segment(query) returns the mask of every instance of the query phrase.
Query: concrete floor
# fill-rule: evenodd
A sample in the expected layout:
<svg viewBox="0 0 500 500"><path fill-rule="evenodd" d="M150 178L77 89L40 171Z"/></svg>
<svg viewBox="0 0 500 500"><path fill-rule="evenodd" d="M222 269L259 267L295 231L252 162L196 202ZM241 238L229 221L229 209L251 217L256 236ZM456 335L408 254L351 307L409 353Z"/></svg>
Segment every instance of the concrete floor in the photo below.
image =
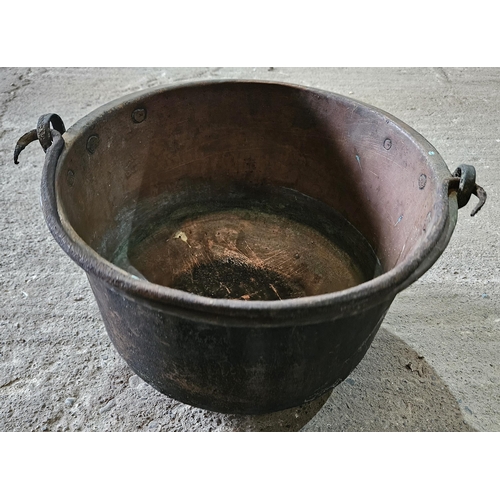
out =
<svg viewBox="0 0 500 500"><path fill-rule="evenodd" d="M193 431L287 430L322 431L500 431L500 262L499 258L500 114L500 69L418 68L364 68L160 68L88 69L0 68L0 202L2 218L0 228L0 430ZM35 126L39 115L53 111L61 116L68 127L95 108L132 91L174 82L224 78L254 79L290 82L337 92L381 108L406 122L432 143L453 171L461 162L476 166L478 182L488 193L487 205L474 219L469 216L472 204L460 211L458 224L448 248L430 271L396 298L371 349L356 370L335 391L304 407L258 417L223 415L186 406L158 393L133 374L111 346L84 273L60 249L46 228L39 205L40 181L44 155L38 144L31 145L22 153L19 166L13 165L12 156L16 139Z"/></svg>

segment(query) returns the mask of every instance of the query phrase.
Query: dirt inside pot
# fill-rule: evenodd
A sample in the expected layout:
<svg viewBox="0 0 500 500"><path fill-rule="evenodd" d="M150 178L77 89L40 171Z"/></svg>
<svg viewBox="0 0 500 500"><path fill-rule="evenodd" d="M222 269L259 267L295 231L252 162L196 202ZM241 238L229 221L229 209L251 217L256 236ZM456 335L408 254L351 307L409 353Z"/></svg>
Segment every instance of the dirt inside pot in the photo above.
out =
<svg viewBox="0 0 500 500"><path fill-rule="evenodd" d="M126 214L134 220L112 259L114 263L136 276L161 285L208 297L243 300L279 300L323 294L350 288L381 274L381 265L375 253L366 240L343 216L325 204L292 190L283 188L232 189L230 193L221 194L205 186L202 191L192 190L189 195L136 205L133 214Z"/></svg>

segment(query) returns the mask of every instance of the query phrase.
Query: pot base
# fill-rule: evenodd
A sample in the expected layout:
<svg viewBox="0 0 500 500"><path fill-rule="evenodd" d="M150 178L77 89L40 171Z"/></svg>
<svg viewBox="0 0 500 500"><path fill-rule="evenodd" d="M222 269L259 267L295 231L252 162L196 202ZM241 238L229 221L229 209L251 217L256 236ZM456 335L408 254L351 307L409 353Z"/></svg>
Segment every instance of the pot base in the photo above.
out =
<svg viewBox="0 0 500 500"><path fill-rule="evenodd" d="M115 264L144 279L165 286L212 298L243 300L282 300L333 292L355 286L378 275L381 267L376 255L364 237L337 212L316 200L292 190L283 188L262 188L242 191L232 190L214 198L194 199L191 191L188 199L183 197L174 204L166 200L136 206L131 233L124 238L113 260ZM198 194L217 191L205 187L199 189Z"/></svg>

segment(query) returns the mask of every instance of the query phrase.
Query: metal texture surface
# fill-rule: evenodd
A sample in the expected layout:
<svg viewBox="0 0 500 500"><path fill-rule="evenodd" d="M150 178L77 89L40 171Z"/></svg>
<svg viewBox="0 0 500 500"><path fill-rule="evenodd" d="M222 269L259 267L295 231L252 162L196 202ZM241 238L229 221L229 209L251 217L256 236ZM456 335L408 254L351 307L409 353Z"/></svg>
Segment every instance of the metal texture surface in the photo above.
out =
<svg viewBox="0 0 500 500"><path fill-rule="evenodd" d="M481 209L485 203L487 196L485 190L475 182L476 178L476 172L474 167L470 165L462 164L453 171L453 177L449 183L449 189L457 192L457 198L458 208L464 207L469 201L473 193L479 200L475 208L471 211L471 216L475 216ZM457 185L457 178L459 179Z"/></svg>
<svg viewBox="0 0 500 500"><path fill-rule="evenodd" d="M133 94L94 111L67 131L64 150L56 140L47 153L42 184L42 204L48 227L63 249L87 272L111 340L132 369L159 391L193 405L224 412L261 413L295 406L318 396L343 380L364 356L394 296L428 270L446 247L456 223L457 201L454 189L449 195L450 172L431 144L399 120L372 107L331 93L297 86L262 82L222 81L164 88ZM284 300L239 300L206 297L155 283L110 261L125 239L145 223L143 206L167 206L167 212L180 200L204 201L196 196L208 185L210 195L230 197L236 192L261 188L284 188L311 197L336 211L363 235L379 258L383 273L346 289Z"/></svg>
<svg viewBox="0 0 500 500"><path fill-rule="evenodd" d="M63 135L66 130L65 126L59 115L52 113L48 114L45 114L40 117L37 124L37 128L23 135L17 142L14 153L14 163L18 165L18 158L21 152L32 142L38 139L45 153L52 144L52 132L49 126L52 124L55 130Z"/></svg>

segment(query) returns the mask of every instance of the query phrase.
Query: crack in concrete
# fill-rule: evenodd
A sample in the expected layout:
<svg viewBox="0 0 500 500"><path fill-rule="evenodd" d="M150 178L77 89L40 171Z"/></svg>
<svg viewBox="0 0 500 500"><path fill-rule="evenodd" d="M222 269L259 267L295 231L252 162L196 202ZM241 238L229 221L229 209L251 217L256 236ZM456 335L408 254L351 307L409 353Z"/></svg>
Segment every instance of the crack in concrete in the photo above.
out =
<svg viewBox="0 0 500 500"><path fill-rule="evenodd" d="M433 69L439 81L443 82L444 83L451 84L451 81L448 74L447 73L444 68L440 67L433 68Z"/></svg>
<svg viewBox="0 0 500 500"><path fill-rule="evenodd" d="M16 383L19 379L19 377L16 377L1 385L0 384L0 388L6 388Z"/></svg>

